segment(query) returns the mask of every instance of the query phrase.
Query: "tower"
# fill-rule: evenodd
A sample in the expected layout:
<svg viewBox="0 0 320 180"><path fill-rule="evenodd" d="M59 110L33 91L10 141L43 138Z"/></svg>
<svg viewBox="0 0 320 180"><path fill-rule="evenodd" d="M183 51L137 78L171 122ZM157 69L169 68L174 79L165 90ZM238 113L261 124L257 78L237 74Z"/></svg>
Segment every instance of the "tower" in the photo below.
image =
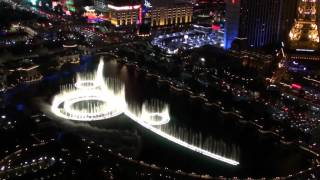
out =
<svg viewBox="0 0 320 180"><path fill-rule="evenodd" d="M317 0L299 0L299 2L297 10L297 17L290 31L289 36L288 43L289 41L290 48L299 51L314 51L319 49L319 40L318 19L318 9Z"/></svg>

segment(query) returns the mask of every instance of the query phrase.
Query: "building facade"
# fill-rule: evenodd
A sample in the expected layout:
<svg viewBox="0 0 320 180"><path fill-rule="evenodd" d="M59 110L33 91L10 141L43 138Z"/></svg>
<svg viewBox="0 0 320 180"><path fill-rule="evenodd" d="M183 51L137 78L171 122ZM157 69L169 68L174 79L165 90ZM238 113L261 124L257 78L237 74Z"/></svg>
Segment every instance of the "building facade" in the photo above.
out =
<svg viewBox="0 0 320 180"><path fill-rule="evenodd" d="M280 31L281 5L282 0L265 0L261 1L253 0L241 0L241 10L239 32L239 37L243 38L247 38L249 47L261 47L270 44L274 43L280 39L279 34Z"/></svg>
<svg viewBox="0 0 320 180"><path fill-rule="evenodd" d="M174 3L174 2L171 4L162 4L160 3L156 5L153 5L152 7L147 14L150 18L152 27L161 26L167 26L183 24L190 23L192 22L192 19L193 9L191 4L183 3Z"/></svg>
<svg viewBox="0 0 320 180"><path fill-rule="evenodd" d="M226 0L226 23L225 27L227 44L226 43L226 48L229 48L230 42L236 37L242 38L246 38L248 42L248 46L255 48L259 48L268 45L274 44L286 40L287 34L290 30L290 28L294 21L296 14L297 0Z"/></svg>
<svg viewBox="0 0 320 180"><path fill-rule="evenodd" d="M141 22L142 15L141 8L141 4L139 1L119 0L94 0L94 5L95 9L103 13L108 20L110 21L112 25L119 26L128 26L137 24Z"/></svg>
<svg viewBox="0 0 320 180"><path fill-rule="evenodd" d="M239 32L240 14L241 6L240 1L228 0L226 0L226 8L225 23L224 27L225 31L224 38L225 45L225 49L227 49L231 48L231 45L234 40L239 36Z"/></svg>
<svg viewBox="0 0 320 180"><path fill-rule="evenodd" d="M319 28L318 30L319 24L319 6L320 0L299 0L299 1L296 13L298 13L294 23L291 27L292 27L288 35L288 46L286 46L288 51L288 59L295 61L320 61L320 57L319 53L320 49Z"/></svg>
<svg viewBox="0 0 320 180"><path fill-rule="evenodd" d="M142 18L141 11L141 5L139 4L134 4L126 6L120 6L109 4L107 5L108 9L109 19L112 25L119 26L124 26L135 25L140 23Z"/></svg>
<svg viewBox="0 0 320 180"><path fill-rule="evenodd" d="M176 25L190 23L192 22L193 8L192 4L183 2L177 2L174 0L155 0L151 1L145 0L141 1L135 1L123 0L119 1L115 0L105 1L107 0L95 0L94 4L97 10L103 9L101 10L106 13L106 15L112 24L116 26L124 26L141 24L147 21L152 27Z"/></svg>

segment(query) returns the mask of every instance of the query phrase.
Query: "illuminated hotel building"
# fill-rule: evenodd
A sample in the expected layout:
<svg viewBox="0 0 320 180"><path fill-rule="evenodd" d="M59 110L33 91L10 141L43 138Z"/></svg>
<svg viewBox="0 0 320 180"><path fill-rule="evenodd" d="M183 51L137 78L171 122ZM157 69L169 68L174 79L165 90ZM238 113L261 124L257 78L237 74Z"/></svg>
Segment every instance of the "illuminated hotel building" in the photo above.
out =
<svg viewBox="0 0 320 180"><path fill-rule="evenodd" d="M119 26L126 26L135 25L139 23L140 23L142 14L141 13L141 5L138 1L120 0L94 0L94 3L95 9L106 14L104 15L108 18L112 25Z"/></svg>
<svg viewBox="0 0 320 180"><path fill-rule="evenodd" d="M224 37L225 45L225 49L227 49L231 48L231 45L234 40L238 37L239 29L240 12L241 8L240 5L240 1L228 0L226 0L226 7L225 26L225 32Z"/></svg>
<svg viewBox="0 0 320 180"><path fill-rule="evenodd" d="M192 21L193 9L192 4L184 2L181 2L173 0L153 0L151 3L152 6L146 15L147 17L148 15L151 20L151 26L155 27L156 26L169 26L182 24L191 23Z"/></svg>
<svg viewBox="0 0 320 180"><path fill-rule="evenodd" d="M173 0L154 0L150 1L146 0L139 1L121 0L112 0L108 1L104 0L94 0L95 8L100 11L106 13L106 17L110 20L111 24L117 26L123 26L141 24L145 20L150 21L150 25L154 27L159 26L166 26L184 24L192 22L192 18L193 10L192 4L183 1Z"/></svg>
<svg viewBox="0 0 320 180"><path fill-rule="evenodd" d="M242 12L241 10L240 22L239 37L248 39L248 43L250 47L258 48L263 46L272 44L276 43L280 41L280 29L282 13L282 9L289 8L283 5L284 0L243 0L241 4Z"/></svg>
<svg viewBox="0 0 320 180"><path fill-rule="evenodd" d="M318 50L319 48L319 40L318 17L318 9L317 0L300 0L299 3L297 11L297 17L295 22L289 34L289 44L291 49L294 49L298 51L304 51L308 52Z"/></svg>
<svg viewBox="0 0 320 180"><path fill-rule="evenodd" d="M226 0L226 16L225 29L226 35L225 39L226 45L226 49L231 47L231 42L237 37L243 39L247 39L247 43L250 47L255 48L259 48L264 46L278 43L286 39L287 35L284 33L288 33L292 24L296 14L296 10L297 0Z"/></svg>
<svg viewBox="0 0 320 180"><path fill-rule="evenodd" d="M134 25L140 23L141 15L140 16L141 10L140 5L119 6L118 6L108 4L109 14L109 20L110 20L112 25L121 26Z"/></svg>

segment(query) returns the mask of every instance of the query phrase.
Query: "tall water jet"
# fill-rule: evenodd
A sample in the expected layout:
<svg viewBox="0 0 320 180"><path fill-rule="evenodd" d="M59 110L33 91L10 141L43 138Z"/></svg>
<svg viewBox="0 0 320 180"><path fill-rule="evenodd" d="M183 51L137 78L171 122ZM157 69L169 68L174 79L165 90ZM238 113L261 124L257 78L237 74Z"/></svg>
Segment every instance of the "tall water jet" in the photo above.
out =
<svg viewBox="0 0 320 180"><path fill-rule="evenodd" d="M163 125L169 123L170 119L169 110L168 104L158 100L150 100L143 103L142 108L142 110L140 118L143 121L151 125L156 126Z"/></svg>
<svg viewBox="0 0 320 180"><path fill-rule="evenodd" d="M227 145L222 143L218 143L212 139L208 138L204 140L201 133L195 135L192 131L181 128L177 128L169 124L170 120L169 105L159 100L150 100L143 103L142 107L140 106L134 105L129 108L125 99L124 86L122 82L116 79L108 78L104 78L103 73L104 64L102 59L100 62L96 72L92 73L78 74L74 84L67 84L60 87L60 93L55 96L52 103L51 110L58 117L69 120L82 121L88 121L105 120L119 115L123 113L142 126L162 137L181 146L217 160L233 165L237 165L240 163L232 158L227 158L227 151L221 151L221 147L226 147ZM231 154L238 154L236 152L231 151Z"/></svg>
<svg viewBox="0 0 320 180"><path fill-rule="evenodd" d="M117 116L121 114L126 110L126 106L124 90L124 85L118 80L109 78L105 79L103 75L103 69L104 65L103 60L100 60L97 70L94 74L87 73L83 74L78 74L75 84L69 84L62 86L60 93L54 97L51 108L51 111L56 115L61 118L72 120L81 121L91 121L108 119Z"/></svg>
<svg viewBox="0 0 320 180"><path fill-rule="evenodd" d="M175 124L165 124L167 125L160 126L159 129L163 132L183 141L193 146L198 147L209 152L216 154L223 157L228 158L235 160L239 159L239 156L240 152L239 147L233 144L228 144L221 140L215 139L215 138L211 136L207 136L200 132L196 132L189 128L173 125Z"/></svg>
<svg viewBox="0 0 320 180"><path fill-rule="evenodd" d="M225 143L218 141L214 141L212 137L203 139L203 137L201 133L196 134L189 129L177 127L171 124L168 124L170 120L169 110L168 105L160 101L156 100L152 100L143 103L142 108L133 105L124 113L139 124L144 127L164 138L179 145L214 159L236 166L240 163L235 160L238 156L239 151L236 146L232 146L228 147Z"/></svg>

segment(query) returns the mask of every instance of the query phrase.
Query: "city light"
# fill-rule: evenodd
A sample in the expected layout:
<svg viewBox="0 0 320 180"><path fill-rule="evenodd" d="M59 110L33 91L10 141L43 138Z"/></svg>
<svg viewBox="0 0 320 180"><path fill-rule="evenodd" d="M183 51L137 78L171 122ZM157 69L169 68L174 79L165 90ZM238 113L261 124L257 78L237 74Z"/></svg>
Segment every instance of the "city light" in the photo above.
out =
<svg viewBox="0 0 320 180"><path fill-rule="evenodd" d="M299 51L306 49L308 51L313 51L311 50L317 47L315 44L319 43L319 33L317 24L316 19L317 21L317 5L316 1L311 0L311 1L300 0L298 8L298 16L290 32L289 33L289 38L293 46L302 47L304 48L296 48ZM298 42L304 41L308 43L295 43Z"/></svg>
<svg viewBox="0 0 320 180"><path fill-rule="evenodd" d="M301 89L303 87L301 85L294 83L290 85L292 86L291 87L294 89Z"/></svg>
<svg viewBox="0 0 320 180"><path fill-rule="evenodd" d="M100 0L88 1L66 0L1 0L0 13L3 18L0 29L0 127L2 143L0 165L0 179L71 179L75 177L94 177L98 179L299 179L320 179L320 60L320 0L143 0L139 1L125 0ZM90 167L89 172L82 167Z"/></svg>
<svg viewBox="0 0 320 180"><path fill-rule="evenodd" d="M37 0L30 0L30 2L33 3L31 4L35 6L37 4Z"/></svg>
<svg viewBox="0 0 320 180"><path fill-rule="evenodd" d="M151 44L158 47L162 49L169 54L175 54L179 52L179 50L188 50L201 47L207 45L214 45L219 47L223 47L224 45L224 33L221 31L213 31L209 26L208 28L196 25L194 25L192 29L188 31L184 32L179 32L168 34L159 35L152 40Z"/></svg>

